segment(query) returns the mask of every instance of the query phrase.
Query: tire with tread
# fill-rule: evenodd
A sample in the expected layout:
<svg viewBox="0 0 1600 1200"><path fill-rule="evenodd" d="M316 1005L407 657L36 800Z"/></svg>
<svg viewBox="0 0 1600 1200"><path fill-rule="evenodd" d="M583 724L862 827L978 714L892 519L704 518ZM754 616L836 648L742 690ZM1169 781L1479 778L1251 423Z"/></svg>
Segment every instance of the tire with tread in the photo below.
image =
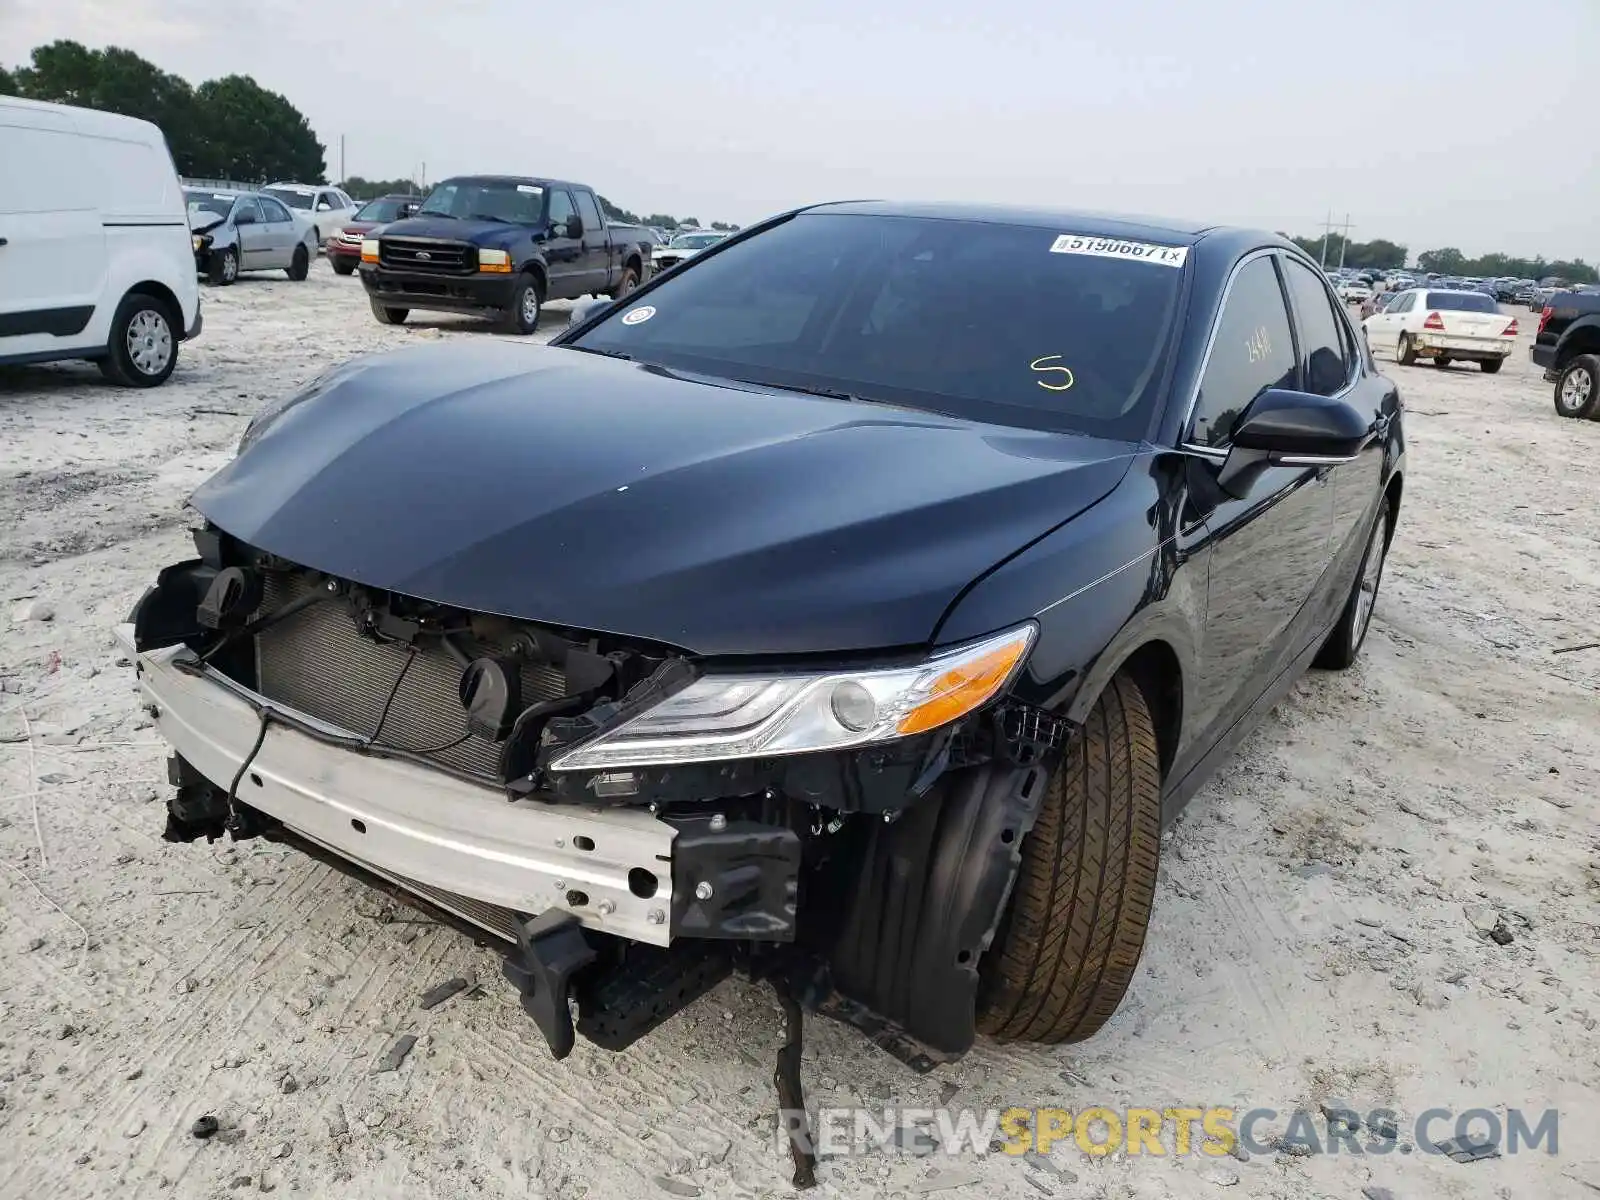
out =
<svg viewBox="0 0 1600 1200"><path fill-rule="evenodd" d="M292 281L298 282L303 281L308 277L310 260L308 252L304 244L300 244L296 248L292 256L290 267L286 269L286 275Z"/></svg>
<svg viewBox="0 0 1600 1200"><path fill-rule="evenodd" d="M335 257L330 260L333 269L335 273L341 276L349 276L355 271L355 265L343 258Z"/></svg>
<svg viewBox="0 0 1600 1200"><path fill-rule="evenodd" d="M236 249L228 247L219 254L212 255L208 270L208 281L214 285L225 286L234 283L237 279L239 271L239 261Z"/></svg>
<svg viewBox="0 0 1600 1200"><path fill-rule="evenodd" d="M399 325L404 323L410 311L408 308L383 306L375 299L369 298L369 303L373 314L380 323L387 325Z"/></svg>
<svg viewBox="0 0 1600 1200"><path fill-rule="evenodd" d="M1447 369L1451 364L1453 360L1448 356L1436 356L1433 360L1433 365L1439 369Z"/></svg>
<svg viewBox="0 0 1600 1200"><path fill-rule="evenodd" d="M1402 333L1399 340L1396 351L1396 360L1399 365L1410 366L1416 362L1417 356L1413 341L1408 333Z"/></svg>
<svg viewBox="0 0 1600 1200"><path fill-rule="evenodd" d="M1491 359L1483 359L1479 361L1479 365L1482 372L1488 374L1495 374L1499 372L1504 362L1504 358L1495 358Z"/></svg>
<svg viewBox="0 0 1600 1200"><path fill-rule="evenodd" d="M1314 667L1330 670L1343 670L1353 665L1359 654L1370 626L1371 616L1381 582L1387 547L1390 539L1391 511L1390 501L1387 495L1381 500L1374 522L1367 535L1367 544L1349 595L1337 622L1318 651L1313 663ZM1371 594L1363 612L1361 593L1369 584ZM1375 552L1379 557L1374 571L1369 573L1368 566Z"/></svg>
<svg viewBox="0 0 1600 1200"><path fill-rule="evenodd" d="M1023 841L1019 874L995 943L983 958L977 1029L1000 1039L1056 1043L1083 1040L1096 1032L1116 1010L1133 978L1142 950L1153 901L1159 863L1161 804L1159 753L1151 715L1142 691L1132 679L1118 675L1101 695L1048 783L1037 820Z"/></svg>
<svg viewBox="0 0 1600 1200"><path fill-rule="evenodd" d="M503 332L526 335L535 332L542 312L543 292L537 277L527 271L519 276L508 307L501 315L500 326Z"/></svg>
<svg viewBox="0 0 1600 1200"><path fill-rule="evenodd" d="M142 292L130 292L119 304L111 323L106 354L95 361L105 380L124 387L143 388L159 386L169 378L176 366L181 330L180 322L168 304L159 298ZM149 372L135 361L129 342L133 324L142 314L152 314L156 321L151 333L159 339L164 331L167 351L163 366ZM140 346L138 352L142 355L148 352ZM135 334L135 341L145 341Z"/></svg>
<svg viewBox="0 0 1600 1200"><path fill-rule="evenodd" d="M1570 418L1584 418L1600 420L1600 355L1582 354L1574 357L1561 367L1554 386L1554 404L1558 415ZM1586 393L1582 385L1584 377L1588 381Z"/></svg>
<svg viewBox="0 0 1600 1200"><path fill-rule="evenodd" d="M607 294L611 300L618 299L633 291L639 285L639 273L632 265L625 267L616 287Z"/></svg>

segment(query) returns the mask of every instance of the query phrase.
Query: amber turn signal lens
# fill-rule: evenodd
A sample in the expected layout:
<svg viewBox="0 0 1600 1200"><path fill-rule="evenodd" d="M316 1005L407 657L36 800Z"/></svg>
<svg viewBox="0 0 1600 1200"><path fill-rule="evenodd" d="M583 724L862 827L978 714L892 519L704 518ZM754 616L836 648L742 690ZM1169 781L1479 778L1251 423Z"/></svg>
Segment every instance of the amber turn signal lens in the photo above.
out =
<svg viewBox="0 0 1600 1200"><path fill-rule="evenodd" d="M979 657L948 670L929 685L931 696L909 711L898 723L897 730L900 735L910 735L938 727L958 718L987 702L1003 687L1029 646L1032 637L1022 636Z"/></svg>

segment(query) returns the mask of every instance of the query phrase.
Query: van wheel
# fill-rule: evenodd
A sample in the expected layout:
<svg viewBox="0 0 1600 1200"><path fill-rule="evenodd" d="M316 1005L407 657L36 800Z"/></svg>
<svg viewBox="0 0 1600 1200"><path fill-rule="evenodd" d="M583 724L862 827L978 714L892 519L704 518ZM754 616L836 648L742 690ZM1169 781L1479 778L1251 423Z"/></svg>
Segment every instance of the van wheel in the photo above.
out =
<svg viewBox="0 0 1600 1200"><path fill-rule="evenodd" d="M178 346L171 312L163 301L147 294L134 292L123 299L112 320L106 355L97 362L105 379L124 387L154 387L166 381L176 366Z"/></svg>
<svg viewBox="0 0 1600 1200"><path fill-rule="evenodd" d="M409 314L409 309L384 306L374 299L369 299L369 303L374 316L381 324L390 325L402 325Z"/></svg>
<svg viewBox="0 0 1600 1200"><path fill-rule="evenodd" d="M1555 382L1554 399L1556 412L1563 417L1600 419L1600 355L1584 354L1573 358L1563 367Z"/></svg>
<svg viewBox="0 0 1600 1200"><path fill-rule="evenodd" d="M1023 840L1018 880L994 945L981 962L977 1029L1000 1039L1051 1042L1079 1041L1093 1035L1115 1011L1132 979L1142 950L1154 895L1159 859L1161 796L1158 747L1148 706L1137 684L1119 675L1101 696L1051 778L1035 824Z"/></svg>
<svg viewBox="0 0 1600 1200"><path fill-rule="evenodd" d="M519 276L510 307L503 313L500 325L505 332L521 334L531 334L537 329L543 299L537 278L529 273Z"/></svg>
<svg viewBox="0 0 1600 1200"><path fill-rule="evenodd" d="M212 255L208 277L210 282L215 285L230 285L237 280L239 272L239 262L237 251L231 247L223 250L220 255Z"/></svg>
<svg viewBox="0 0 1600 1200"><path fill-rule="evenodd" d="M301 244L295 248L290 267L286 271L288 278L292 281L298 282L303 281L308 277L309 269L309 255L305 246Z"/></svg>

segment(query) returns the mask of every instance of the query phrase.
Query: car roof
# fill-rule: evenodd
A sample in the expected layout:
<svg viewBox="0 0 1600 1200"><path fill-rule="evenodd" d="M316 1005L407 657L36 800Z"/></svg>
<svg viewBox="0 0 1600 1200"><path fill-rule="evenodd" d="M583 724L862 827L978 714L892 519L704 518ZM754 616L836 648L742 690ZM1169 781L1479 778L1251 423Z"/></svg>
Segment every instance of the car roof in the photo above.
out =
<svg viewBox="0 0 1600 1200"><path fill-rule="evenodd" d="M586 185L562 180L543 177L532 177L477 173L466 173L446 177L433 186L459 180L476 180L488 182L524 184L548 188L575 188L587 191L591 189Z"/></svg>
<svg viewBox="0 0 1600 1200"><path fill-rule="evenodd" d="M297 183L274 183L266 185L266 189L272 189L302 192L313 192L321 190L336 190L334 185L313 185Z"/></svg>
<svg viewBox="0 0 1600 1200"><path fill-rule="evenodd" d="M1220 227L1199 222L1067 208L1045 208L948 202L929 202L849 201L814 206L806 211L828 211L851 214L905 216L1036 227L1064 232L1191 245ZM1283 241L1275 235L1267 235L1272 241Z"/></svg>

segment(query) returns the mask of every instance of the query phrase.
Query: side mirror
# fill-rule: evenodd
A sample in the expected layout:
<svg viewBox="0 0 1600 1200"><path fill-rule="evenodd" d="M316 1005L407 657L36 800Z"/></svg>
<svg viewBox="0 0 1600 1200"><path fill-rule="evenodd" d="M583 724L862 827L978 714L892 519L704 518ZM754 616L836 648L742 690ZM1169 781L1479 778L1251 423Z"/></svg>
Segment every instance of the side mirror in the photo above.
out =
<svg viewBox="0 0 1600 1200"><path fill-rule="evenodd" d="M416 204L407 203L401 205L400 212L400 217L405 218L414 215L418 207Z"/></svg>
<svg viewBox="0 0 1600 1200"><path fill-rule="evenodd" d="M590 296L575 301L571 310L568 323L569 327L576 326L596 314L602 307L606 306L612 302L605 298Z"/></svg>
<svg viewBox="0 0 1600 1200"><path fill-rule="evenodd" d="M1232 495L1243 498L1261 472L1270 466L1304 467L1337 465L1353 460L1373 435L1373 422L1344 400L1285 389L1270 389L1260 394L1249 406L1234 428L1231 448L1218 477L1219 484Z"/></svg>
<svg viewBox="0 0 1600 1200"><path fill-rule="evenodd" d="M577 239L583 235L584 227L581 218L574 214L565 221L563 236Z"/></svg>

